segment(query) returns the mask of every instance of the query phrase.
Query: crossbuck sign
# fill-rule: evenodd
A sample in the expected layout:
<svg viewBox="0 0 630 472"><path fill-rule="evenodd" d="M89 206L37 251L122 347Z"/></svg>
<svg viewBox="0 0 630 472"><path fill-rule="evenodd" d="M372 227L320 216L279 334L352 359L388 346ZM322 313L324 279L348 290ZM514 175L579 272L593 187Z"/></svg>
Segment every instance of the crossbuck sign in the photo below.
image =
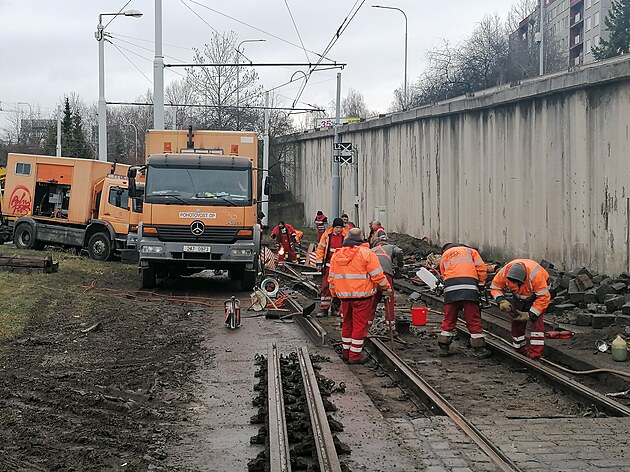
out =
<svg viewBox="0 0 630 472"><path fill-rule="evenodd" d="M342 164L353 164L353 148L352 143L333 143L333 158L334 162L339 162Z"/></svg>

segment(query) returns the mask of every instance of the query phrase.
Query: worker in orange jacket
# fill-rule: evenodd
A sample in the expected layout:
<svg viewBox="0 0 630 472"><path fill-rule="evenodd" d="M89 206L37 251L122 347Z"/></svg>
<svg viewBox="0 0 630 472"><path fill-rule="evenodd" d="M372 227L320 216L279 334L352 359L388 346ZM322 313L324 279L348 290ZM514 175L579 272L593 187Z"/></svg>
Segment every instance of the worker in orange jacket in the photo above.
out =
<svg viewBox="0 0 630 472"><path fill-rule="evenodd" d="M491 285L491 295L497 302L501 311L510 313L512 317L512 345L517 351L534 359L539 359L542 355L544 344L544 313L551 300L551 296L548 285L549 273L535 261L528 259L517 259L510 262L499 271L494 278ZM527 347L526 330L528 320L532 324L529 347Z"/></svg>
<svg viewBox="0 0 630 472"><path fill-rule="evenodd" d="M319 271L322 272L322 288L320 302L320 314L317 316L327 316L332 302L332 296L329 288L328 277L330 266L330 260L337 249L341 248L348 231L345 227L341 218L335 218L330 228L326 229L319 242L316 253L316 265Z"/></svg>
<svg viewBox="0 0 630 472"><path fill-rule="evenodd" d="M439 267L444 283L444 317L441 327L441 332L438 336L438 343L442 355L448 355L460 311L463 310L466 325L470 333L470 344L477 358L488 358L492 354L485 346L485 338L481 321L480 306L480 293L484 292L487 275L486 266L480 255L476 250L460 244L447 243L443 246Z"/></svg>
<svg viewBox="0 0 630 472"><path fill-rule="evenodd" d="M342 335L342 357L348 360L348 364L362 364L368 361L367 357L362 356L363 345L368 332L368 323L372 316L373 297L380 289L386 299L391 298L391 287L385 276L377 255L365 247L362 232L358 227L349 231L341 248L336 251L332 258L328 279L332 295L341 299Z"/></svg>

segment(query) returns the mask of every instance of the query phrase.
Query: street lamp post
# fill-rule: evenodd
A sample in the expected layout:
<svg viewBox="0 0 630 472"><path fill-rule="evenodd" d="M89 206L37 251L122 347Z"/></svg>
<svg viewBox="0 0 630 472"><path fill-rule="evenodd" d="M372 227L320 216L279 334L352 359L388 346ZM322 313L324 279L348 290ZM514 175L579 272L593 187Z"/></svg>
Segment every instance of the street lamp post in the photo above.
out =
<svg viewBox="0 0 630 472"><path fill-rule="evenodd" d="M102 17L107 16L124 16L138 18L144 14L139 11L135 10L127 10L127 11L115 13L103 13L99 14L99 20L95 37L98 42L99 81L98 117L99 127L98 137L99 145L98 159L101 161L107 161L107 140L106 117L105 85L104 82L104 45L105 37L104 30L107 25L103 26L102 21Z"/></svg>
<svg viewBox="0 0 630 472"><path fill-rule="evenodd" d="M134 128L135 134L135 159L134 163L138 165L138 130L136 125L132 123L123 123L123 125L130 126Z"/></svg>
<svg viewBox="0 0 630 472"><path fill-rule="evenodd" d="M378 8L385 9L396 10L402 13L405 19L405 35L404 58L404 82L403 91L404 109L406 109L408 105L407 86L407 60L408 28L408 23L407 16L403 10L399 8L395 7L376 5L372 5L373 8Z"/></svg>
<svg viewBox="0 0 630 472"><path fill-rule="evenodd" d="M244 55L243 54L240 49L241 45L245 43L252 42L265 42L265 39L251 39L247 40L244 40L239 43L236 49L236 62L237 82L236 86L237 106L237 130L240 130L240 117L241 113L240 108L240 68L239 64L240 60L240 55Z"/></svg>

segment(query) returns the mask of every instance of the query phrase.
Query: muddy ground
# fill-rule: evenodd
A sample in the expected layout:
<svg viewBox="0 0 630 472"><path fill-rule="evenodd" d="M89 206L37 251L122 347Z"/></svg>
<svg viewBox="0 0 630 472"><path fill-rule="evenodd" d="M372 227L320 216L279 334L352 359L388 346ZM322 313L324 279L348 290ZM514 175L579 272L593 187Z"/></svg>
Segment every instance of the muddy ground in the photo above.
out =
<svg viewBox="0 0 630 472"><path fill-rule="evenodd" d="M137 292L139 277L136 267L115 262L99 263L79 256L49 251L60 263L59 273L24 275L0 273L0 444L0 470L94 471L101 470L168 470L167 449L178 440L178 428L189 420L186 406L193 396L195 365L208 360L211 354L201 347L204 317L194 315L222 307L228 281L216 288L208 287L207 281L190 279L176 286L167 284L154 292ZM168 297L172 294L206 296L187 302ZM4 246L0 252L15 251Z"/></svg>

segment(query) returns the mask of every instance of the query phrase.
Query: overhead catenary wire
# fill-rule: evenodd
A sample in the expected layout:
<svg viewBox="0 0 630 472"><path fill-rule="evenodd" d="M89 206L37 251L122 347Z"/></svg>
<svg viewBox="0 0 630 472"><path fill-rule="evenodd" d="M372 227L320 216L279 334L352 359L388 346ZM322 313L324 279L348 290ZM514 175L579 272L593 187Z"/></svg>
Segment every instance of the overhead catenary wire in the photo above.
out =
<svg viewBox="0 0 630 472"><path fill-rule="evenodd" d="M218 30L213 27L202 17L196 12L188 5L182 0L179 1L187 8L204 23L213 31L217 34L219 34Z"/></svg>
<svg viewBox="0 0 630 472"><path fill-rule="evenodd" d="M310 59L306 49L304 45L303 41L296 23L289 5L287 0L283 0L287 8L290 17L301 45L304 51L307 62L310 62Z"/></svg>
<svg viewBox="0 0 630 472"><path fill-rule="evenodd" d="M153 84L152 80L127 56L122 50L121 47L110 41L110 42L125 58L151 85ZM128 52L136 54L131 51L127 49Z"/></svg>
<svg viewBox="0 0 630 472"><path fill-rule="evenodd" d="M240 20L201 3L195 0L186 0L191 3L195 4L203 8L211 11L219 15L223 16L240 24L246 26L255 30L261 33L295 47L302 49L300 45L294 43L281 37L269 32ZM316 55L321 58L329 61L334 62L331 58L323 57L318 53L311 50L306 50L309 52Z"/></svg>

